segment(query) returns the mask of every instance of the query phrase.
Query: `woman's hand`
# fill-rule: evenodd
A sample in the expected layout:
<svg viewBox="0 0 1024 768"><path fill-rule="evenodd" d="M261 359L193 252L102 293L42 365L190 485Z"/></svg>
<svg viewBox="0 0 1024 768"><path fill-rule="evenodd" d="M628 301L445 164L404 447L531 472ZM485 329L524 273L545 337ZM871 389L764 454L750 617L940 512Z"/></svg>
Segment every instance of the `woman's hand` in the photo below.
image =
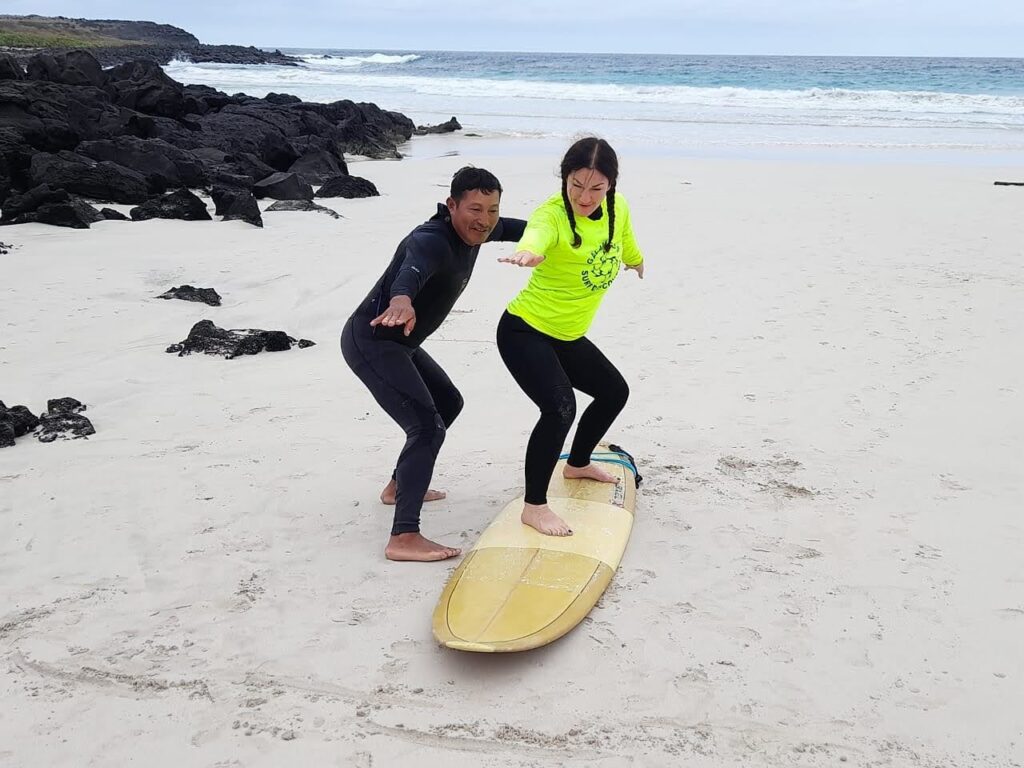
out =
<svg viewBox="0 0 1024 768"><path fill-rule="evenodd" d="M643 280L644 274L644 262L640 262L639 264L635 265L625 265L626 270L635 270L637 273L639 278Z"/></svg>
<svg viewBox="0 0 1024 768"><path fill-rule="evenodd" d="M392 298L388 307L382 314L370 321L371 326L383 325L387 327L404 326L404 335L409 336L416 324L416 315L410 297L400 295Z"/></svg>
<svg viewBox="0 0 1024 768"><path fill-rule="evenodd" d="M541 263L545 258L544 256L523 250L525 251L519 251L510 257L499 257L497 261L524 267L534 267Z"/></svg>

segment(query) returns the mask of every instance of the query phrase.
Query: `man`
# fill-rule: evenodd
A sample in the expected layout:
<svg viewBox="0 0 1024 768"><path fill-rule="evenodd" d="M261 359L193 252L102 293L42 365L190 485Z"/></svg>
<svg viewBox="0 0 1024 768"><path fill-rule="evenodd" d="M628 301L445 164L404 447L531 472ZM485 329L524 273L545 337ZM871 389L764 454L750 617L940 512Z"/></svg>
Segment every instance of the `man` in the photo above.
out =
<svg viewBox="0 0 1024 768"><path fill-rule="evenodd" d="M401 426L407 437L391 480L380 495L383 503L395 505L394 523L384 556L395 561L435 561L457 556L462 550L431 541L420 534L420 510L423 502L443 498L446 494L428 488L435 462L447 430L464 406L462 396L442 369L420 346L441 325L470 280L480 245L489 241L519 241L526 221L498 217L502 188L496 176L483 169L464 167L454 175L447 201L430 220L417 227L400 243L386 271L346 323L340 340L344 359L389 416Z"/></svg>

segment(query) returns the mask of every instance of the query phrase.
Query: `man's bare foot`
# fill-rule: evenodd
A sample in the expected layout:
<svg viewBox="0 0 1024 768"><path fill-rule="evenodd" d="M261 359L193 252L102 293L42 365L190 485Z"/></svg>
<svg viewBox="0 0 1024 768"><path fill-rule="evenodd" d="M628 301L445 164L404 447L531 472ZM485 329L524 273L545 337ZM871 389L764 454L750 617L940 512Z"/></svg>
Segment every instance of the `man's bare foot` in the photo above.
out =
<svg viewBox="0 0 1024 768"><path fill-rule="evenodd" d="M570 536L573 532L565 522L546 505L536 505L526 503L521 516L521 522L546 535L557 536Z"/></svg>
<svg viewBox="0 0 1024 768"><path fill-rule="evenodd" d="M583 467L576 467L566 464L563 470L563 477L567 479L578 479L582 478L595 480L601 482L619 484L620 478L613 475L604 469L598 464L592 462Z"/></svg>
<svg viewBox="0 0 1024 768"><path fill-rule="evenodd" d="M393 561L437 561L452 558L461 554L461 549L445 546L427 539L417 532L410 532L391 536L385 550L386 558Z"/></svg>
<svg viewBox="0 0 1024 768"><path fill-rule="evenodd" d="M395 505L397 496L397 483L393 478L380 494L380 501L386 505ZM439 500L446 498L446 492L430 489L425 493L424 502Z"/></svg>

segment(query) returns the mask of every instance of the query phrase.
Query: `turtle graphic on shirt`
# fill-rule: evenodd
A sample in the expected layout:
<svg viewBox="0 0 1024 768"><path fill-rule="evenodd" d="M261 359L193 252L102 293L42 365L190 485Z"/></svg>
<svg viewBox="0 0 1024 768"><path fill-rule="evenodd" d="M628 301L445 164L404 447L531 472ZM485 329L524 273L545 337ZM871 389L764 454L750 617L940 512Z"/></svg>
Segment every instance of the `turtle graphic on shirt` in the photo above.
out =
<svg viewBox="0 0 1024 768"><path fill-rule="evenodd" d="M613 244L612 248L606 253L602 245L595 249L587 259L588 269L584 269L581 275L583 283L593 291L607 289L617 276L620 266L620 260L621 244Z"/></svg>

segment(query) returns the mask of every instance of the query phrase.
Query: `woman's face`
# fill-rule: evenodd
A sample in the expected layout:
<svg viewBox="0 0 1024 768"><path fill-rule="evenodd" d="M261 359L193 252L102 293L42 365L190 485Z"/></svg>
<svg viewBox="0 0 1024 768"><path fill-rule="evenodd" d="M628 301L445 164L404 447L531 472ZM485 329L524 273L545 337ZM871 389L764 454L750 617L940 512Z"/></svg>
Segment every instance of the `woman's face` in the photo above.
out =
<svg viewBox="0 0 1024 768"><path fill-rule="evenodd" d="M610 187L609 179L596 169L585 168L572 171L567 178L567 192L576 217L586 217L593 213L602 203Z"/></svg>

